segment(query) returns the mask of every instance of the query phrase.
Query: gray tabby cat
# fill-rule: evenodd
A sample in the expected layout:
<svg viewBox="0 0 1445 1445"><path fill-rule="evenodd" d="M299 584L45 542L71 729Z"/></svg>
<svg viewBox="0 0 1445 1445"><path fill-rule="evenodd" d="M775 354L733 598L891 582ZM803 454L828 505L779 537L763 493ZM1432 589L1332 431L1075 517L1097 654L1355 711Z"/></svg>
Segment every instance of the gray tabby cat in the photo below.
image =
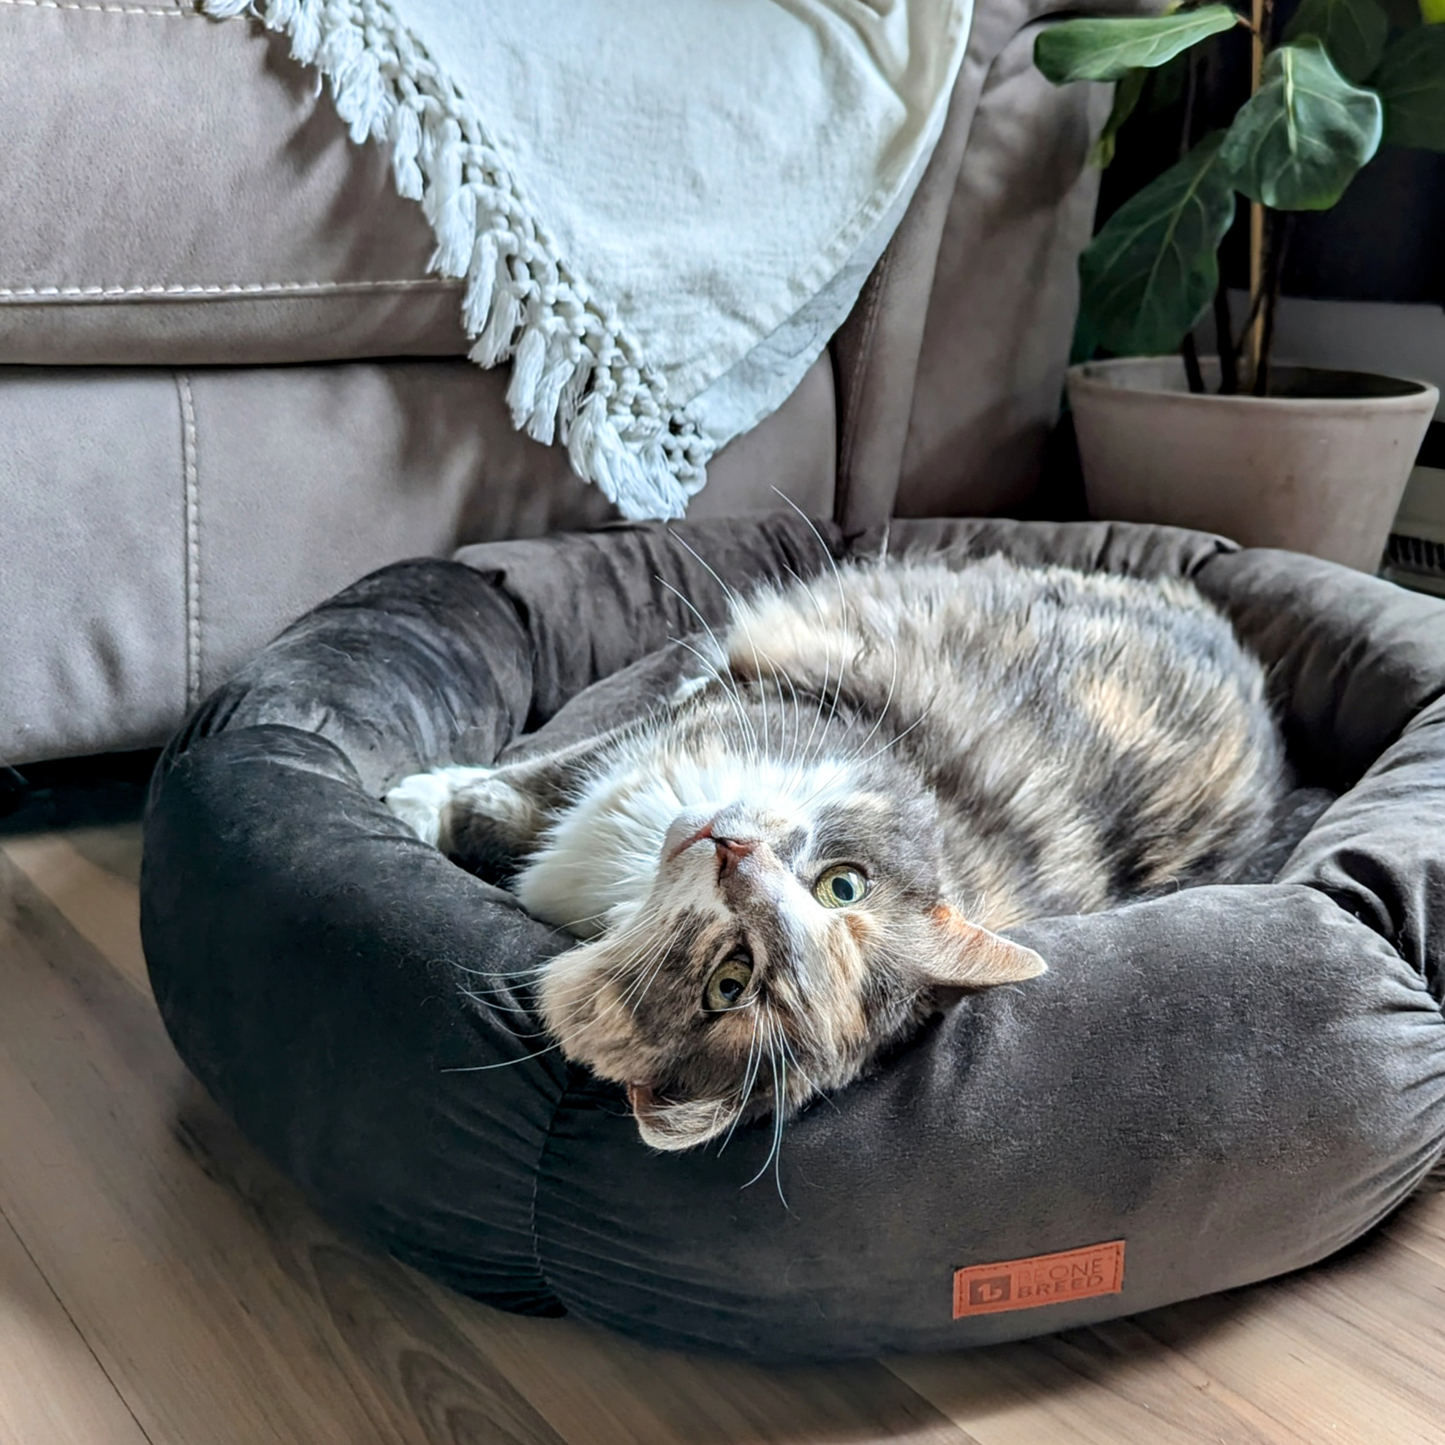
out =
<svg viewBox="0 0 1445 1445"><path fill-rule="evenodd" d="M1021 566L996 557L957 569L926 561L846 567L829 584L764 590L736 606L713 668L644 723L503 769L445 768L405 780L387 801L420 835L466 863L511 861L513 891L529 911L580 939L544 968L538 993L543 1022L566 1056L625 1086L642 1138L660 1149L686 1149L771 1110L779 1122L818 1093L839 1088L961 991L1026 980L1045 970L1041 957L997 932L1037 916L1094 911L1184 885L1232 879L1264 840L1282 788L1282 748L1266 700L1262 668L1191 585Z"/></svg>

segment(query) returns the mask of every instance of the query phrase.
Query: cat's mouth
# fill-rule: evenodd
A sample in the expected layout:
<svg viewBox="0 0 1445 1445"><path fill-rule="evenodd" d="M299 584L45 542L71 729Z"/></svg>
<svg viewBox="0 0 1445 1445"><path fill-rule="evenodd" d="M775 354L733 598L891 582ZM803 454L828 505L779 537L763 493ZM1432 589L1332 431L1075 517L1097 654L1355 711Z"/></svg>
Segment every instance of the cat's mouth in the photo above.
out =
<svg viewBox="0 0 1445 1445"><path fill-rule="evenodd" d="M634 1116L643 1121L657 1121L670 1110L691 1107L722 1107L722 1101L709 1099L705 1096L688 1091L674 1081L641 1081L633 1080L624 1085L629 1105ZM761 1088L755 1091L757 1100L763 1100L765 1091Z"/></svg>
<svg viewBox="0 0 1445 1445"><path fill-rule="evenodd" d="M627 1082L626 1093L632 1112L637 1119L656 1122L671 1109L700 1102L699 1098L672 1080L634 1081Z"/></svg>
<svg viewBox="0 0 1445 1445"><path fill-rule="evenodd" d="M626 1085L627 1096L641 1137L647 1144L665 1151L677 1151L689 1149L719 1135L739 1118L739 1111L726 1101L685 1095L671 1085L642 1081L633 1081Z"/></svg>
<svg viewBox="0 0 1445 1445"><path fill-rule="evenodd" d="M654 1084L645 1082L633 1081L626 1084L626 1092L629 1104L635 1116L642 1118L652 1118L664 1104Z"/></svg>

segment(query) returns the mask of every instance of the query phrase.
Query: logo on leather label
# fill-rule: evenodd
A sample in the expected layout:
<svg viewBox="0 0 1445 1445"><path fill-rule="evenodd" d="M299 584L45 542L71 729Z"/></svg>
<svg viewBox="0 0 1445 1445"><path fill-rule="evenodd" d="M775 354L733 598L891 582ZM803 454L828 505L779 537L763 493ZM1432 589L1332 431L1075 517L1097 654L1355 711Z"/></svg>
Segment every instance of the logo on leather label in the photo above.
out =
<svg viewBox="0 0 1445 1445"><path fill-rule="evenodd" d="M954 1272L953 1317L958 1320L969 1316L1017 1310L1122 1292L1126 1241L1118 1240L1040 1256L961 1268Z"/></svg>

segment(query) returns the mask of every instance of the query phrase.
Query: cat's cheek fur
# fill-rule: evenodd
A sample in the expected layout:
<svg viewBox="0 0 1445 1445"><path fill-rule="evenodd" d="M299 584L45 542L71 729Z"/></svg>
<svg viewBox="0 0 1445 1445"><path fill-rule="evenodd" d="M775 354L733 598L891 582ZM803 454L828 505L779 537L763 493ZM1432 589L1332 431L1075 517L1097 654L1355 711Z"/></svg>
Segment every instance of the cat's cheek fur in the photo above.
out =
<svg viewBox="0 0 1445 1445"><path fill-rule="evenodd" d="M623 1083L631 1076L638 1045L631 1026L632 1016L622 1000L620 984L610 976L606 966L607 948L603 940L581 944L549 961L538 992L539 1008L546 1030L558 1042L565 1057L585 1063L602 1077Z"/></svg>

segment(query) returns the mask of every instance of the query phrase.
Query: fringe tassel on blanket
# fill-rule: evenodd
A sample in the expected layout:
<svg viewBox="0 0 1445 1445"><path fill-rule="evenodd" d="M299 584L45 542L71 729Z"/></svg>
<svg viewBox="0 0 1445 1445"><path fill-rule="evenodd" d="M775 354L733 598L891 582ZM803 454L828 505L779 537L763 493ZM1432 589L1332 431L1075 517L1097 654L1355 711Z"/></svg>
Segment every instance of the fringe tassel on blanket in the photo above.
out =
<svg viewBox="0 0 1445 1445"><path fill-rule="evenodd" d="M677 518L703 483L711 446L686 409L669 407L661 379L643 363L637 343L567 267L528 206L475 111L383 0L201 0L204 12L219 20L250 12L270 29L288 34L293 58L319 70L331 87L335 108L357 144L369 139L390 144L395 185L402 196L419 201L437 241L428 269L466 281L461 311L472 361L485 368L512 361L507 398L515 426L540 442L565 444L574 471L600 488L625 516L635 520Z"/></svg>

